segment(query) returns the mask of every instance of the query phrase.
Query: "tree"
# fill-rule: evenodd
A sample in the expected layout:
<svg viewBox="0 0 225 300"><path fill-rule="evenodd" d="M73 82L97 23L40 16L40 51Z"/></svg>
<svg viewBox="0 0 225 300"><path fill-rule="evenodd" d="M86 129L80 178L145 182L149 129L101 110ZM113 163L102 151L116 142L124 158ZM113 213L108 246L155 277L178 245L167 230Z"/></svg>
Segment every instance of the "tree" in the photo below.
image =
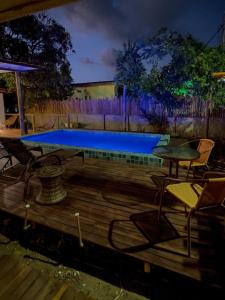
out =
<svg viewBox="0 0 225 300"><path fill-rule="evenodd" d="M66 55L70 51L74 52L69 33L59 24L54 20L42 14L26 17L6 23L0 24L0 56L2 59L6 59L34 64L42 66L42 67L39 71L23 73L21 77L22 83L26 88L26 99L37 101L48 99L62 100L72 94L72 81L70 65ZM6 87L13 88L15 84L13 77L7 74L5 74L0 76L0 82L1 86L5 85Z"/></svg>
<svg viewBox="0 0 225 300"><path fill-rule="evenodd" d="M225 87L224 82L214 79L212 75L213 72L221 71L225 71L225 52L222 48L222 46L218 46L216 47L205 47L199 54L195 56L191 63L186 67L186 72L190 74L190 78L193 83L193 94L200 97L205 100L213 100L216 106L220 104L225 104Z"/></svg>
<svg viewBox="0 0 225 300"><path fill-rule="evenodd" d="M145 75L145 68L142 61L142 57L139 52L140 50L140 45L136 42L132 42L128 40L127 42L123 44L123 50L118 50L116 53L116 74L115 81L117 82L118 86L125 85L127 86L127 95L137 96L141 89L141 84L142 80Z"/></svg>
<svg viewBox="0 0 225 300"><path fill-rule="evenodd" d="M166 124L165 111L169 111L181 106L184 98L198 97L203 100L213 100L215 104L225 104L225 89L224 82L215 80L212 75L213 72L225 70L225 52L220 46L210 47L195 39L190 34L182 35L175 31L171 31L166 28L162 28L153 36L139 43L130 41L124 45L124 50L118 52L117 63L117 79L127 84L132 92L138 90L135 94L153 96L156 101L160 104L160 113L156 111L152 112L146 111L142 109L143 114L149 121L149 123L158 123L160 126ZM147 64L149 67L149 73L144 68Z"/></svg>
<svg viewBox="0 0 225 300"><path fill-rule="evenodd" d="M161 29L156 35L146 41L143 50L143 57L150 62L154 61L155 65L161 76L161 83L163 80L166 91L169 91L176 96L178 91L186 86L187 93L190 96L197 96L205 100L213 99L216 104L220 104L225 102L224 85L220 82L213 79L212 74L213 72L225 70L225 52L221 46L210 47L195 39L190 35L182 36L176 32L172 32L167 29ZM158 63L164 59L166 62L162 68Z"/></svg>

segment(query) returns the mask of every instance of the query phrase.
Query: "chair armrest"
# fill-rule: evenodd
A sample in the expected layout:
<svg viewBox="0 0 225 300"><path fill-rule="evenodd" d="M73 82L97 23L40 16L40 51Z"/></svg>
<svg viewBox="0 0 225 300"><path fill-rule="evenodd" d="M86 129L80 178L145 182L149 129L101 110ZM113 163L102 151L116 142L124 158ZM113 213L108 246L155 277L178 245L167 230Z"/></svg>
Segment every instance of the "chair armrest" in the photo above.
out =
<svg viewBox="0 0 225 300"><path fill-rule="evenodd" d="M206 171L203 177L203 179L218 178L225 177L225 173L223 172L212 171L208 171L207 173Z"/></svg>
<svg viewBox="0 0 225 300"><path fill-rule="evenodd" d="M55 152L54 150L52 154L47 153L44 155L37 157L36 158L36 159L31 162L30 166L34 169L38 168L44 165L52 165L57 164L61 165L62 163L61 159L57 156L58 155L53 153Z"/></svg>
<svg viewBox="0 0 225 300"><path fill-rule="evenodd" d="M26 146L29 151L37 151L41 153L42 156L43 154L43 148L40 146Z"/></svg>
<svg viewBox="0 0 225 300"><path fill-rule="evenodd" d="M210 181L206 178L200 179L187 179L187 180L176 178L165 176L158 176L154 175L151 177L160 178L161 182L163 182L164 187L165 186L169 184L173 184L174 182L174 184L178 183L187 182L195 184L197 183L199 184L203 183L202 184L209 182ZM224 176L222 177L225 177L225 173Z"/></svg>

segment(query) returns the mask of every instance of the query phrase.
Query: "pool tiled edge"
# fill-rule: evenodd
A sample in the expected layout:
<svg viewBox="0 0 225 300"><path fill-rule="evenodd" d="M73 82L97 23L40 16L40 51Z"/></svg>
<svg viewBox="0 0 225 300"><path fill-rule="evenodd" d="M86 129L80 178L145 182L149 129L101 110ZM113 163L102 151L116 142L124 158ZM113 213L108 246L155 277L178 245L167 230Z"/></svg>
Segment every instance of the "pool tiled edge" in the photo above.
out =
<svg viewBox="0 0 225 300"><path fill-rule="evenodd" d="M163 159L157 157L152 154L139 154L124 152L110 151L93 149L87 148L83 148L71 146L64 146L57 144L50 144L38 142L34 142L23 140L24 143L30 146L41 146L45 153L61 148L67 149L71 149L84 151L84 158L93 158L104 159L114 161L119 161L124 162L129 164L138 165L157 167L161 167L163 163ZM170 135L166 134L160 135L160 140L156 146L162 146L168 144L170 140Z"/></svg>

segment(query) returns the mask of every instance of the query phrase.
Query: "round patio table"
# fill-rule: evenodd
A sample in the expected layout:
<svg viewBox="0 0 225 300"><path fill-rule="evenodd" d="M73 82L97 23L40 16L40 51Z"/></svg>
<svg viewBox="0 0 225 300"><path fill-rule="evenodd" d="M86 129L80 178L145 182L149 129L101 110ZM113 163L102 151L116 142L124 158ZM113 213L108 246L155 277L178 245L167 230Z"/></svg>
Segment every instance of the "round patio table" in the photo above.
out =
<svg viewBox="0 0 225 300"><path fill-rule="evenodd" d="M64 173L64 169L63 166L55 165L51 165L49 166L44 166L37 171L37 175L40 180L41 184L41 189L40 193L36 196L36 201L41 204L53 204L57 203L61 201L65 198L67 194L63 187L62 182L62 174Z"/></svg>
<svg viewBox="0 0 225 300"><path fill-rule="evenodd" d="M172 170L173 162L175 162L176 166L176 177L178 177L178 173L179 161L191 161L197 159L200 155L198 151L194 149L188 147L176 146L158 146L160 147L155 147L153 150L153 154L159 157L164 159L168 159L170 161L169 168L169 176L172 176Z"/></svg>

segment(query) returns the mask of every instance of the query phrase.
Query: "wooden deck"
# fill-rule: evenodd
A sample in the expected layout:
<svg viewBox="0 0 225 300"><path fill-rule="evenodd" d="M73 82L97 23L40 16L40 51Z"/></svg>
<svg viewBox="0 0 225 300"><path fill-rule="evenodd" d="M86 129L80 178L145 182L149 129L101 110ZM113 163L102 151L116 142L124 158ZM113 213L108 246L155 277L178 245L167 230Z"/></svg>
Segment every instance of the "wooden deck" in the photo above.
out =
<svg viewBox="0 0 225 300"><path fill-rule="evenodd" d="M51 278L39 270L35 269L28 265L18 257L11 255L2 255L0 258L0 300L14 300L18 299L29 300L31 299L36 300L69 300L78 299L87 300L92 298L87 297L79 292L70 287L65 283L61 281Z"/></svg>
<svg viewBox="0 0 225 300"><path fill-rule="evenodd" d="M150 241L146 238L134 223L132 218L133 214L155 211L158 207L155 197L154 185L150 180L150 173L158 171L145 167L139 167L107 161L92 159L86 159L83 165L80 158L75 158L72 163L68 164L64 175L65 187L68 193L66 198L63 202L53 205L45 206L37 204L34 199L39 189L39 183L33 179L33 195L29 200L31 207L28 214L28 219L34 222L70 235L78 237L78 229L74 214L79 212L84 246L88 242L109 249L122 252L141 261L178 273L213 286L225 287L225 272L224 239L225 235L224 226L224 209L220 209L198 214L192 220L192 258L186 257L186 241L184 237L186 230L186 224L184 214L178 213L171 198L166 201L171 205L164 209L165 215L180 237L161 242L150 239L155 232L154 223L149 231ZM0 190L0 209L14 215L25 218L25 206L21 196L23 191L21 183ZM143 214L144 227L149 226L148 221L151 217L151 213L147 217Z"/></svg>
<svg viewBox="0 0 225 300"><path fill-rule="evenodd" d="M14 128L2 128L4 129L0 129L0 137L19 137L21 136L21 132L20 129ZM30 134L34 132L31 130L28 131L29 135Z"/></svg>

